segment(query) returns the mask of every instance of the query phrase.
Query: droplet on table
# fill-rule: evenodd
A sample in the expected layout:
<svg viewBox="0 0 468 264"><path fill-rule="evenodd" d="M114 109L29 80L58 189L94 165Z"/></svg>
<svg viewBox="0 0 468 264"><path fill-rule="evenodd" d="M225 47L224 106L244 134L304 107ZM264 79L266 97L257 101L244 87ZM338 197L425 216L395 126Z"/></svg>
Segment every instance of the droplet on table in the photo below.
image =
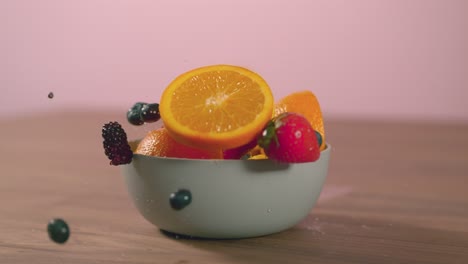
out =
<svg viewBox="0 0 468 264"><path fill-rule="evenodd" d="M190 191L185 189L181 189L171 194L169 200L171 207L175 210L180 210L184 208L190 204L192 200L192 196Z"/></svg>
<svg viewBox="0 0 468 264"><path fill-rule="evenodd" d="M48 98L51 99L54 97L54 94L55 93L51 92L48 94Z"/></svg>
<svg viewBox="0 0 468 264"><path fill-rule="evenodd" d="M70 235L70 230L67 223L64 220L60 219L53 219L49 221L47 228L50 239L57 243L61 244L65 243L68 239Z"/></svg>

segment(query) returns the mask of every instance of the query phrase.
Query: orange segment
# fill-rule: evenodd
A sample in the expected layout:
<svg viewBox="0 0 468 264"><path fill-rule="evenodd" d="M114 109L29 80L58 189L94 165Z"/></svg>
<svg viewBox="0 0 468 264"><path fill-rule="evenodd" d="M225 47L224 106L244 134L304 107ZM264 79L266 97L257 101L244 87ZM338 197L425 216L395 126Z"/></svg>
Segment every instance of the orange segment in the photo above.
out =
<svg viewBox="0 0 468 264"><path fill-rule="evenodd" d="M248 157L248 160L259 160L268 159L268 157L264 154L258 154L253 156L252 155L249 159Z"/></svg>
<svg viewBox="0 0 468 264"><path fill-rule="evenodd" d="M222 159L222 153L219 151L209 151L195 148L184 145L179 143L172 139L165 128L159 128L159 129L151 131L141 140L136 149L134 153L139 154L151 156L168 157L181 158L204 159Z"/></svg>
<svg viewBox="0 0 468 264"><path fill-rule="evenodd" d="M185 73L177 77L165 90L161 96L159 110L166 129L176 141L192 146L208 149L225 149L234 148L245 144L252 140L269 120L272 114L274 103L273 95L268 85L261 76L245 68L229 65L213 65L199 68Z"/></svg>
<svg viewBox="0 0 468 264"><path fill-rule="evenodd" d="M257 144L254 148L249 151L249 154L252 156L261 155L265 155L266 157L266 154L263 148L262 148L258 145Z"/></svg>
<svg viewBox="0 0 468 264"><path fill-rule="evenodd" d="M325 133L323 119L321 109L318 101L315 95L311 91L305 90L307 91L303 91L292 93L284 97L275 104L273 116L277 116L282 113L287 112L293 112L298 113L304 115L309 122L310 122L312 127L322 135L322 144L319 149L323 150L325 147Z"/></svg>

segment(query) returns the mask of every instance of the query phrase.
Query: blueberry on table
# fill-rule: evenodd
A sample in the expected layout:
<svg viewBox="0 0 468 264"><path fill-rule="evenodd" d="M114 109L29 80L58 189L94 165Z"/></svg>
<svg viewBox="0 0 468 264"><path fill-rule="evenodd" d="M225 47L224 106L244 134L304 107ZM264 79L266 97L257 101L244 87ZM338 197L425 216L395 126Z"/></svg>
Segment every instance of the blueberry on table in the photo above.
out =
<svg viewBox="0 0 468 264"><path fill-rule="evenodd" d="M155 122L159 120L160 119L159 104L155 103L151 103L153 104L148 104L144 105L141 109L141 118L144 122L149 123Z"/></svg>
<svg viewBox="0 0 468 264"><path fill-rule="evenodd" d="M51 239L55 242L61 244L65 243L68 239L70 235L70 230L67 223L63 220L58 218L59 219L52 219L48 224L47 228L50 239Z"/></svg>
<svg viewBox="0 0 468 264"><path fill-rule="evenodd" d="M180 210L187 206L191 203L192 199L191 193L190 191L185 189L181 189L176 192L171 194L169 199L171 207L175 210Z"/></svg>
<svg viewBox="0 0 468 264"><path fill-rule="evenodd" d="M138 126L144 124L144 122L141 116L141 111L144 106L147 105L146 103L142 102L137 102L128 110L127 115L127 119L130 124Z"/></svg>

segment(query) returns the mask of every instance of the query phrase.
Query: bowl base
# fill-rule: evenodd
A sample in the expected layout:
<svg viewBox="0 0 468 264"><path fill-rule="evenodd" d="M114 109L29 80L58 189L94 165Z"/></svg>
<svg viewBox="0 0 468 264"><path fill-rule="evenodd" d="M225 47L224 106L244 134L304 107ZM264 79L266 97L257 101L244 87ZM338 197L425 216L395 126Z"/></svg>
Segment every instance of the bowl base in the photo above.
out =
<svg viewBox="0 0 468 264"><path fill-rule="evenodd" d="M230 240L225 238L224 239L214 238L207 238L194 236L182 234L177 233L169 231L163 229L159 229L160 232L167 237L174 239L178 239L193 240Z"/></svg>
<svg viewBox="0 0 468 264"><path fill-rule="evenodd" d="M275 233L249 237L233 238L217 238L201 237L188 235L182 234L177 233L163 229L160 228L159 231L165 236L169 238L175 239L194 240L237 240L253 238L271 235ZM281 230L280 232L276 232L278 233L282 232Z"/></svg>

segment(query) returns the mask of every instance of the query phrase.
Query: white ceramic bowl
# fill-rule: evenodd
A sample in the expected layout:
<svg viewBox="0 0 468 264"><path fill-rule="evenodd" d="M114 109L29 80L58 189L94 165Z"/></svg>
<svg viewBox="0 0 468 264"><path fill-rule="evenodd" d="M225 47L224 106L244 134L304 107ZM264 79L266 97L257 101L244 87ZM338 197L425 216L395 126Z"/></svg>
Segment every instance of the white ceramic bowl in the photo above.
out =
<svg viewBox="0 0 468 264"><path fill-rule="evenodd" d="M327 174L331 148L329 144L315 163L279 164L271 160L203 160L164 158L135 155L131 164L122 166L122 171L132 200L143 217L160 229L178 234L197 237L218 239L255 237L283 231L293 226L306 217L318 199ZM170 196L179 190L188 190L191 194L191 202L182 209L176 210L171 206Z"/></svg>

